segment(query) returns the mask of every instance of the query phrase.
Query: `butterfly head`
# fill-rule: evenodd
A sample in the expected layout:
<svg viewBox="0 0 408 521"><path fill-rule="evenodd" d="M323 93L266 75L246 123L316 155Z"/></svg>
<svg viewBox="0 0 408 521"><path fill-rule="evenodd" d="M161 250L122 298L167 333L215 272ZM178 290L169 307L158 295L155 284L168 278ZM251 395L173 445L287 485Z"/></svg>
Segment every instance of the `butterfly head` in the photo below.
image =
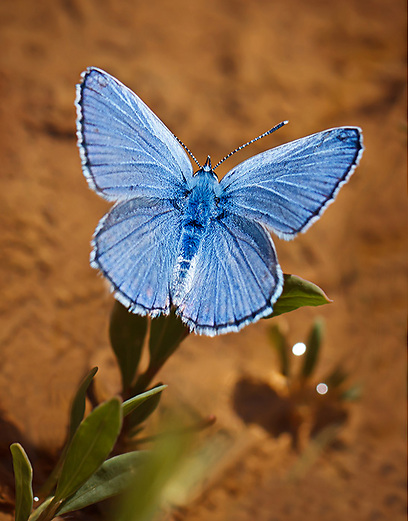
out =
<svg viewBox="0 0 408 521"><path fill-rule="evenodd" d="M211 160L210 156L208 156L205 163L202 168L203 171L206 172L210 172L212 171Z"/></svg>
<svg viewBox="0 0 408 521"><path fill-rule="evenodd" d="M211 164L211 160L210 156L208 156L203 166L201 166L199 170L195 172L195 176L203 176L208 175L218 181L218 178L213 169Z"/></svg>

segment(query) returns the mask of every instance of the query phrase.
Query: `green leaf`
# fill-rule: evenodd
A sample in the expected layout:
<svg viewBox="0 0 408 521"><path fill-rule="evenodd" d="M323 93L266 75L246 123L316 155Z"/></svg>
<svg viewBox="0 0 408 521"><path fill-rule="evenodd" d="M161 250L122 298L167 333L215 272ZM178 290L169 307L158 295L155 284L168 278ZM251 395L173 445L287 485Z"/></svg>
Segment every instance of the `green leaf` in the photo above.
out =
<svg viewBox="0 0 408 521"><path fill-rule="evenodd" d="M179 488L180 484L176 482L177 474L185 460L186 455L191 443L191 433L186 433L160 437L156 442L153 449L146 454L146 461L140 471L136 473L130 493L126 494L121 502L122 511L116 512L115 521L153 521L156 517L158 511L167 498L168 488ZM165 432L174 430L170 424L160 430ZM175 420L178 429L181 421Z"/></svg>
<svg viewBox="0 0 408 521"><path fill-rule="evenodd" d="M168 316L161 316L152 320L150 333L149 344L150 359L148 368L144 373L140 375L130 390L130 395L136 395L146 390L154 377L169 357L178 348L181 343L189 334L189 329L184 325L179 317L172 311Z"/></svg>
<svg viewBox="0 0 408 521"><path fill-rule="evenodd" d="M13 443L10 448L12 454L15 483L15 494L16 498L15 517L15 521L27 521L30 515L32 509L33 503L32 478L32 467L27 455L22 446L18 443Z"/></svg>
<svg viewBox="0 0 408 521"><path fill-rule="evenodd" d="M116 300L111 315L109 334L112 347L117 359L121 373L123 390L128 389L134 379L139 362L146 333L148 320L146 316L141 316L130 312L121 304Z"/></svg>
<svg viewBox="0 0 408 521"><path fill-rule="evenodd" d="M147 451L136 451L116 456L105 461L102 465L80 489L64 503L57 513L61 515L72 511L80 509L124 492L132 485L139 466L146 463Z"/></svg>
<svg viewBox="0 0 408 521"><path fill-rule="evenodd" d="M84 419L78 428L68 448L65 460L62 468L55 495L54 504L64 500L77 491L103 463L112 449L119 434L122 422L121 403L117 397L97 407Z"/></svg>
<svg viewBox="0 0 408 521"><path fill-rule="evenodd" d="M280 296L273 306L273 313L265 318L272 318L299 308L305 306L317 306L333 302L327 297L327 296L322 289L316 285L297 276L296 275L284 274L284 284L282 292Z"/></svg>
<svg viewBox="0 0 408 521"><path fill-rule="evenodd" d="M269 330L269 337L273 346L276 350L278 354L280 362L280 366L281 374L288 377L290 373L290 367L288 353L288 347L286 339L277 325L273 325Z"/></svg>
<svg viewBox="0 0 408 521"><path fill-rule="evenodd" d="M122 413L124 417L131 413L143 403L151 397L157 394L162 392L168 385L161 385L150 390L140 394L122 403Z"/></svg>
<svg viewBox="0 0 408 521"><path fill-rule="evenodd" d="M323 378L323 381L328 385L329 389L336 388L340 387L348 377L348 375L340 366L335 368L334 369L327 377Z"/></svg>
<svg viewBox="0 0 408 521"><path fill-rule="evenodd" d="M61 453L58 462L41 487L39 493L41 497L47 497L54 488L60 474L61 469L66 453L68 446L84 416L86 401L86 393L98 369L96 366L88 374L81 383L74 397L71 408L70 421L67 440Z"/></svg>
<svg viewBox="0 0 408 521"><path fill-rule="evenodd" d="M362 395L362 387L360 384L356 384L347 389L341 394L340 399L344 401L356 401L360 399Z"/></svg>
<svg viewBox="0 0 408 521"><path fill-rule="evenodd" d="M144 394L150 393L137 408L132 412L128 414L126 423L128 428L133 428L138 425L144 421L154 412L158 405L161 398L161 394L163 390L166 386L159 384Z"/></svg>
<svg viewBox="0 0 408 521"><path fill-rule="evenodd" d="M168 358L177 348L180 344L189 334L189 330L183 323L180 318L172 312L167 316L161 316L152 320L151 325L150 340L149 338L150 365L158 366L162 366Z"/></svg>
<svg viewBox="0 0 408 521"><path fill-rule="evenodd" d="M306 351L304 359L304 363L302 368L301 375L304 379L310 377L314 370L317 363L320 350L322 337L323 333L323 320L316 320L312 328L308 339L306 343Z"/></svg>
<svg viewBox="0 0 408 521"><path fill-rule="evenodd" d="M71 407L70 422L69 430L68 441L70 441L75 433L79 425L83 419L85 411L86 399L86 394L89 386L98 370L95 366L84 379L81 383L76 393Z"/></svg>

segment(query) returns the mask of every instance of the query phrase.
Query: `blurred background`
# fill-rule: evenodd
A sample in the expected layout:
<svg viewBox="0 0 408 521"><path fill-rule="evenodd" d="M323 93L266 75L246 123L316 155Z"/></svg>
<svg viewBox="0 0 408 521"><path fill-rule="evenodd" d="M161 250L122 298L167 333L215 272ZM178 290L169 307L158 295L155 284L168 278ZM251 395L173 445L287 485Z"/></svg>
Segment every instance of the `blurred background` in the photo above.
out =
<svg viewBox="0 0 408 521"><path fill-rule="evenodd" d="M304 308L276 320L290 345L305 340L316 316L324 317L325 335L313 386L332 368L342 364L350 383L361 386L361 399L343 406L333 422L338 428L335 438L313 445L312 435L299 419L295 444L293 430L272 414L280 364L269 338L272 321L262 321L239 332L212 339L190 335L162 371L159 379L170 385L163 399L164 406L217 415L217 427L206 432L209 444L226 436L209 481L170 516L182 520L286 521L324 517L327 521L405 519L406 259L406 8L403 0L344 0L340 2L288 0L281 2L262 0L181 0L148 2L125 0L7 0L0 3L0 151L0 289L0 520L11 520L8 498L12 490L10 442L21 441L40 472L43 459L59 450L65 434L69 402L81 377L91 365L99 365L99 392L108 396L117 391L120 380L108 342L107 327L113 300L103 280L89 266L90 240L96 224L110 206L90 191L82 175L75 134L75 86L87 65L103 68L135 91L178 137L184 141L202 164L209 153L214 163L237 146L287 118L291 124L232 157L216 171L221 176L244 158L290 140L334 126L355 125L362 127L366 149L358 170L320 221L294 242L275 241L282 270L318 283L334 302L320 308Z"/></svg>

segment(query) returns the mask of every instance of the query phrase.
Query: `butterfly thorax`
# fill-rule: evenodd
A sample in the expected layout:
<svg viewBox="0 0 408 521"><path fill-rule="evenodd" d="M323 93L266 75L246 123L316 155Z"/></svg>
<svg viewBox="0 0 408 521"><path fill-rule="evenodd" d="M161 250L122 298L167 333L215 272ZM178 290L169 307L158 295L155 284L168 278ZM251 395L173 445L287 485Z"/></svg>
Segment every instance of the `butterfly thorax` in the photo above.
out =
<svg viewBox="0 0 408 521"><path fill-rule="evenodd" d="M183 211L183 222L182 231L178 247L178 257L174 272L172 287L177 289L173 295L173 300L178 301L189 289L189 282L191 279L195 264L194 260L199 250L201 242L209 231L210 227L209 225L211 220L216 218L220 211L218 207L219 196L219 182L212 170L204 167L194 175L191 190L186 194Z"/></svg>
<svg viewBox="0 0 408 521"><path fill-rule="evenodd" d="M207 225L209 220L215 216L217 212L217 199L216 195L218 191L219 187L218 179L215 178L213 173L200 169L194 177L192 189L188 193L186 197L186 203L184 213L184 227L198 232Z"/></svg>

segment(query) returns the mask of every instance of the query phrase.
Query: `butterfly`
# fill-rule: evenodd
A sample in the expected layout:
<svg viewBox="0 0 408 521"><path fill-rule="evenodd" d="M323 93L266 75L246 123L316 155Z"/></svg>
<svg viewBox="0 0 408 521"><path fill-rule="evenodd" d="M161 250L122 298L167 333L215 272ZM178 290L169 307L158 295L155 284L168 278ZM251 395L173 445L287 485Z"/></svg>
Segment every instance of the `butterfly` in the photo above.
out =
<svg viewBox="0 0 408 521"><path fill-rule="evenodd" d="M213 168L209 155L203 167L135 93L104 71L91 67L82 73L82 81L77 87L77 134L83 172L91 188L99 195L116 203L96 228L92 243L91 266L98 269L110 283L116 299L134 313L153 317L169 313L173 307L184 323L194 332L211 336L238 330L272 313L274 304L282 292L283 276L269 231L287 240L308 229L335 198L341 186L347 182L358 163L363 151L361 130L357 127L332 128L279 146L256 155L235 166L219 181L214 170L227 156ZM185 148L199 167L195 173ZM283 122L264 134L271 133L287 122Z"/></svg>

